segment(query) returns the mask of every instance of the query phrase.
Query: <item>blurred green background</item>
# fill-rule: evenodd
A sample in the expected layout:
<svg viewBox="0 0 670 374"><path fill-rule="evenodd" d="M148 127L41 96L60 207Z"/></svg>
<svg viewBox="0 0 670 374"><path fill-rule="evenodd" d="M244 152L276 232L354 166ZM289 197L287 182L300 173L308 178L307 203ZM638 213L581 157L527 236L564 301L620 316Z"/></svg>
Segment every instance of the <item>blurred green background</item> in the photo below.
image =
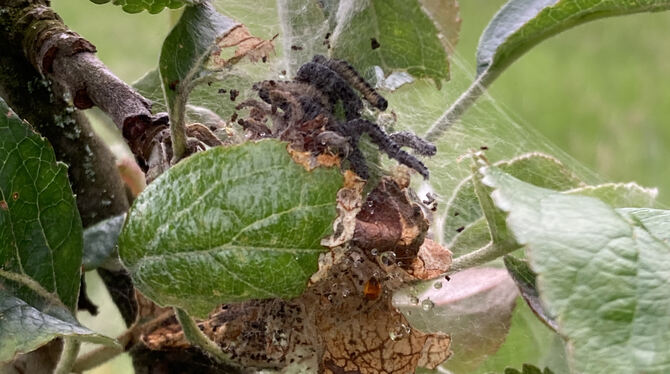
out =
<svg viewBox="0 0 670 374"><path fill-rule="evenodd" d="M665 176L666 162L670 157L670 92L664 83L670 75L670 46L663 44L664 36L670 28L670 12L598 20L563 33L537 46L515 63L492 85L490 92L512 117L527 127L536 129L548 139L607 181L635 181L645 186L659 187L661 202L667 205L670 201L670 180ZM132 82L156 66L162 40L169 30L171 11L165 11L157 15L141 14L130 15L111 5L96 5L86 0L53 0L52 5L70 27L94 43L98 49L98 55L122 80ZM490 19L505 1L499 0L461 0L462 31L456 54L474 68L475 51L479 36ZM113 335L122 328L118 315L103 316L104 326L95 323L84 314L81 318ZM113 365L102 368L95 373L128 372L128 358L122 358ZM94 290L100 285L91 277L93 294L105 295Z"/></svg>

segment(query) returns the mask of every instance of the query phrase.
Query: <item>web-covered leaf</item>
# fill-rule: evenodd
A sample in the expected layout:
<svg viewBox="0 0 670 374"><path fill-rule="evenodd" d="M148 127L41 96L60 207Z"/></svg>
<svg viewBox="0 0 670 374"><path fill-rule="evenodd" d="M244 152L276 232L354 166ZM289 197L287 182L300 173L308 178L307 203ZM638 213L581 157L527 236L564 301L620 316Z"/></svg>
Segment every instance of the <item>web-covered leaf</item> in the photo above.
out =
<svg viewBox="0 0 670 374"><path fill-rule="evenodd" d="M433 78L439 86L442 80L448 79L449 69L447 59L447 51L438 36L438 30L422 8L418 0L368 0L361 2L339 1L337 8L332 4L331 21L335 25L329 40L333 56L346 60L363 72L374 66L380 66L386 75L399 70L405 71L415 78Z"/></svg>
<svg viewBox="0 0 670 374"><path fill-rule="evenodd" d="M540 296L550 315L556 316L559 332L568 339L573 366L580 372L625 373L636 371L660 373L670 369L670 356L664 346L670 337L668 330L663 327L667 324L670 307L667 293L669 280L662 268L670 259L670 247L642 225L595 198L563 194L524 183L493 167L482 169L484 183L494 188L493 197L498 207L508 212L507 225L519 243L526 245L532 270L537 273Z"/></svg>
<svg viewBox="0 0 670 374"><path fill-rule="evenodd" d="M0 363L12 360L17 354L30 352L58 337L73 337L81 341L109 345L116 345L114 340L94 332L80 325L67 309L62 309L57 312L44 313L3 290L0 290ZM56 318L55 314L65 319Z"/></svg>
<svg viewBox="0 0 670 374"><path fill-rule="evenodd" d="M451 371L459 373L470 372L477 367L490 355L496 352L507 336L518 293L514 283L503 269L487 268L477 268L455 273L447 279L443 277L427 282L418 291L416 286L400 290L393 296L393 303L406 317L411 326L423 332L441 332L448 333L452 340L451 348L453 355L447 363Z"/></svg>
<svg viewBox="0 0 670 374"><path fill-rule="evenodd" d="M509 174L529 183L548 188L559 190L573 189L584 185L577 176L560 161L552 156L540 153L531 153L518 156L511 160L499 162L495 164ZM477 233L480 226L475 224L482 216L481 204L475 192L472 175L461 182L449 201L444 220L445 224L443 233L445 241L450 242L450 248L459 253L468 253L460 245L468 242L467 247L474 248L472 244L474 236L469 232L472 225ZM487 243L490 239L482 237L486 241L480 242L480 247ZM465 243L463 237L469 238Z"/></svg>
<svg viewBox="0 0 670 374"><path fill-rule="evenodd" d="M198 4L207 0L89 0L96 4L105 4L111 1L115 5L121 6L123 10L128 13L138 13L147 10L149 13L154 14L160 13L164 8L175 9L179 8L187 4Z"/></svg>
<svg viewBox="0 0 670 374"><path fill-rule="evenodd" d="M320 168L308 172L293 161L287 152L285 143L267 140L233 147L219 147L192 156L178 164L152 183L138 198L131 209L119 241L119 253L140 291L161 305L178 306L195 315L204 316L220 303L262 298L298 296L304 289L308 279L316 269L318 256L323 250L319 241L330 232L335 213L335 195L343 183L339 170Z"/></svg>
<svg viewBox="0 0 670 374"><path fill-rule="evenodd" d="M159 71L165 100L173 129L174 135L180 133L174 128L183 128L184 124L185 108L190 92L194 86L194 81L200 77L216 45L216 39L230 31L239 24L233 20L220 14L207 3L201 5L187 7L178 22L166 38L163 44L159 61Z"/></svg>
<svg viewBox="0 0 670 374"><path fill-rule="evenodd" d="M71 311L75 310L79 291L82 253L82 225L71 188L68 181L66 165L56 162L53 149L46 140L34 132L27 123L22 122L4 101L0 100L0 168L0 287L36 308L47 312L51 305L63 305Z"/></svg>

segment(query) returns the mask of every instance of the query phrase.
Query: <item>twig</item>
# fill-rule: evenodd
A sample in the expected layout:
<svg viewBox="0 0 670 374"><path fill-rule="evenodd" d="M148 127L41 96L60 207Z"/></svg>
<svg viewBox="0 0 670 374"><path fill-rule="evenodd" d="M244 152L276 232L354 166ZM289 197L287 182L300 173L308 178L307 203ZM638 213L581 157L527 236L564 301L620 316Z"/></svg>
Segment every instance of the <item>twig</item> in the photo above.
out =
<svg viewBox="0 0 670 374"><path fill-rule="evenodd" d="M72 372L79 373L92 369L104 363L129 350L136 345L141 334L146 331L151 331L173 315L171 310L168 311L145 323L135 323L116 339L120 346L102 346L79 357L77 359L72 368Z"/></svg>
<svg viewBox="0 0 670 374"><path fill-rule="evenodd" d="M29 63L40 73L59 86L61 91L55 93L59 99L64 97L79 109L86 109L95 105L101 108L115 123L121 130L136 156L143 158L140 150L147 147L143 144L153 139L145 139L144 133L153 127L167 123L167 115L154 115L151 111L151 102L113 74L95 55L96 50L95 46L68 28L53 10L47 6L46 1L30 1L22 0L13 2L11 6L17 8L10 11L11 18L10 23L14 24L18 30L25 30L25 34L20 39L21 49ZM0 0L1 5L7 0Z"/></svg>
<svg viewBox="0 0 670 374"><path fill-rule="evenodd" d="M74 364L80 349L80 341L75 338L69 337L64 337L64 344L62 353L60 359L56 368L53 374L67 374L71 373Z"/></svg>

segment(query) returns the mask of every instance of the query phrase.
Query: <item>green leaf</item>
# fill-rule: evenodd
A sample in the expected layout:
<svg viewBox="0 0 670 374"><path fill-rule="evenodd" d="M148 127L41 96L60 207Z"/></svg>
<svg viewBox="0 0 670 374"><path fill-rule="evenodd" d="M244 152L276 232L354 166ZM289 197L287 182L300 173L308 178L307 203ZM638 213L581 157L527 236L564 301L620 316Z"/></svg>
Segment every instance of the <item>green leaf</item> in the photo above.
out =
<svg viewBox="0 0 670 374"><path fill-rule="evenodd" d="M85 271L90 271L99 267L114 266L117 261L117 255L116 250L117 242L126 214L126 213L103 220L84 230L83 239L84 250L82 263Z"/></svg>
<svg viewBox="0 0 670 374"><path fill-rule="evenodd" d="M53 149L46 140L34 132L11 111L4 101L0 100L0 286L34 307L47 306L51 303L63 304L73 312L76 307L80 283L82 251L82 225L71 188L68 181L66 164L56 162Z"/></svg>
<svg viewBox="0 0 670 374"><path fill-rule="evenodd" d="M652 235L666 243L670 243L670 212L667 210L652 209L644 208L625 208L621 209L616 209L618 213L628 216L642 224Z"/></svg>
<svg viewBox="0 0 670 374"><path fill-rule="evenodd" d="M335 196L343 181L340 170L320 168L308 172L288 155L285 143L271 140L230 147L219 147L191 156L170 169L147 187L134 203L119 240L119 252L122 260L130 272L136 287L144 294L161 305L179 306L192 314L204 316L220 303L240 301L256 298L293 297L302 293L309 278L316 269L319 254L323 251L319 241L330 232L335 215Z"/></svg>
<svg viewBox="0 0 670 374"><path fill-rule="evenodd" d="M493 18L481 36L477 52L477 72L479 76L487 71L496 75L533 46L550 37L574 26L599 18L643 12L661 11L670 8L670 1L664 0L509 0Z"/></svg>
<svg viewBox="0 0 670 374"><path fill-rule="evenodd" d="M558 329L555 319L548 315L540 300L536 282L536 274L531 270L527 261L518 259L510 255L504 256L504 263L509 273L519 289L523 298L536 316L550 328L556 332Z"/></svg>
<svg viewBox="0 0 670 374"><path fill-rule="evenodd" d="M70 313L64 309L60 311L59 315L66 319L60 319L42 312L3 290L0 290L0 363L12 360L17 354L30 352L58 337L74 337L82 341L108 345L118 345L114 340L94 332L80 325Z"/></svg>
<svg viewBox="0 0 670 374"><path fill-rule="evenodd" d="M180 19L168 35L163 44L159 61L159 69L163 91L172 127L184 127L184 114L188 96L193 88L195 80L201 77L210 56L216 45L217 39L239 23L220 14L207 2L200 5L186 7Z"/></svg>
<svg viewBox="0 0 670 374"><path fill-rule="evenodd" d="M614 207L648 207L654 205L658 193L657 189L651 189L642 187L632 181L631 183L609 183L593 186L586 186L573 189L565 192L571 194L595 197Z"/></svg>
<svg viewBox="0 0 670 374"><path fill-rule="evenodd" d="M584 185L579 178L560 161L554 157L543 153L534 152L518 156L510 160L498 162L494 164L506 172L526 182L543 187L558 190L565 190L577 188ZM471 175L460 183L449 201L445 217L444 240L451 243L448 247L452 247L457 234L467 228L483 216L479 200L476 195ZM490 239L485 240L478 248L486 244ZM464 251L455 248L459 253ZM470 240L469 248L473 246Z"/></svg>
<svg viewBox="0 0 670 374"><path fill-rule="evenodd" d="M386 75L398 70L406 71L416 78L431 78L438 83L449 78L449 69L446 51L439 38L437 29L430 19L423 11L417 0L369 0L362 2L340 2L334 17L335 27L330 38L332 56L346 60L369 77L373 76L369 69L373 66L380 66ZM379 44L378 48L373 49L371 43L373 37Z"/></svg>
<svg viewBox="0 0 670 374"><path fill-rule="evenodd" d="M484 176L483 182L495 189L492 196L498 207L508 213L507 224L519 243L526 245L531 267L538 275L538 285L542 301L549 314L556 316L560 333L569 340L573 364L575 371L593 373L628 373L633 372L662 373L670 371L670 353L667 349L667 343L670 339L670 280L665 269L670 260L670 247L637 221L628 218L601 201L590 197L568 195L524 183L493 166L481 170Z"/></svg>
<svg viewBox="0 0 670 374"><path fill-rule="evenodd" d="M202 3L204 0L113 0L113 4L121 6L124 11L128 13L138 13L147 10L149 13L154 14L160 13L164 8L176 9L181 7L186 4L195 4ZM111 0L90 0L97 4L102 4L107 3Z"/></svg>

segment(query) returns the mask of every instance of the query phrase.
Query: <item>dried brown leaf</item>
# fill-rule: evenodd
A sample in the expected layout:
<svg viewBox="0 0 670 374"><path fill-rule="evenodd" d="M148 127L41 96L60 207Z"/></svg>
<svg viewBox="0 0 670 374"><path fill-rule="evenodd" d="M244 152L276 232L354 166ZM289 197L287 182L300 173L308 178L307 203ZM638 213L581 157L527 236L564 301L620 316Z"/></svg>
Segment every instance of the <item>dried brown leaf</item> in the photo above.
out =
<svg viewBox="0 0 670 374"><path fill-rule="evenodd" d="M375 248L379 253L391 251L395 254L395 258L407 267L411 264L424 240L428 228L428 224L419 205L411 201L406 191L393 179L384 176L377 186L368 196L356 218L356 227L353 240L353 244L362 249L370 251Z"/></svg>
<svg viewBox="0 0 670 374"><path fill-rule="evenodd" d="M249 31L245 25L241 24L231 29L228 33L217 39L217 50L212 55L212 63L218 67L225 67L235 63L246 57L252 62L256 62L260 60L265 61L274 50L273 40L278 36L276 35L270 40L266 40L253 36ZM235 47L234 56L227 58L222 57L223 49Z"/></svg>
<svg viewBox="0 0 670 374"><path fill-rule="evenodd" d="M421 246L414 261L412 262L408 272L417 279L424 280L432 279L440 276L448 270L452 261L452 253L448 249L429 239L425 239L424 243Z"/></svg>

